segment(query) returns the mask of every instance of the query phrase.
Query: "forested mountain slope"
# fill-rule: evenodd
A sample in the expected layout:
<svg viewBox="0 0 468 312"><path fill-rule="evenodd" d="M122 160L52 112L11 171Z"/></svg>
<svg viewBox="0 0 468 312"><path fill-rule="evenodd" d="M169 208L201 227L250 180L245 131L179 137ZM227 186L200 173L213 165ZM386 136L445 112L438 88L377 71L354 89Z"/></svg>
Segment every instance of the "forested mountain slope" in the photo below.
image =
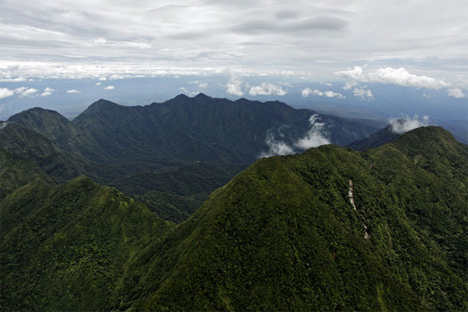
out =
<svg viewBox="0 0 468 312"><path fill-rule="evenodd" d="M468 306L468 277L466 271L468 263L468 242L465 234L468 229L468 167L468 147L454 140L452 135L440 128L430 127L418 129L404 135L395 142L362 154L331 145L309 150L301 155L262 159L245 170L224 187L216 191L190 219L182 224L162 242L152 244L134 262L125 280L130 296L138 299L132 306L138 310L176 310L181 309L204 310L412 310L466 310ZM132 300L122 300L128 304L120 307L126 309Z"/></svg>

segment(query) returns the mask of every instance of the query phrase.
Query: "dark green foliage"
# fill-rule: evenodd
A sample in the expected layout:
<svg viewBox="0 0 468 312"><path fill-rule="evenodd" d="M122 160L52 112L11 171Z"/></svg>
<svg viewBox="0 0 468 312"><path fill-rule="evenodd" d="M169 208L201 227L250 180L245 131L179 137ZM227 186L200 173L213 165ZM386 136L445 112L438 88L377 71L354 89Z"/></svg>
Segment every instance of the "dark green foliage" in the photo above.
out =
<svg viewBox="0 0 468 312"><path fill-rule="evenodd" d="M39 182L33 182L6 197L0 204L0 213L2 222L0 258L0 270L1 284L0 305L3 310L93 311L107 308L121 285L120 280L126 270L129 262L147 243L156 241L169 229L169 225L152 214L145 206L125 197L114 189L100 186L85 178L79 178L59 186L52 186Z"/></svg>
<svg viewBox="0 0 468 312"><path fill-rule="evenodd" d="M392 311L468 310L467 248L468 200L454 182L464 181L468 174L465 168L468 158L468 147L457 142L443 129L428 127L409 132L396 142L362 154L332 146L326 146L310 150L299 156L275 157L258 161L221 189L217 190L191 218L182 224L162 242L152 244L135 260L124 281L132 301L138 298L132 306L138 310L376 310ZM436 164L422 166L409 155L420 150L413 140L419 140L425 154L417 159L434 159L448 155L454 164L441 161ZM356 211L348 198L349 180L353 181ZM445 173L455 171L461 175L454 181Z"/></svg>
<svg viewBox="0 0 468 312"><path fill-rule="evenodd" d="M20 126L14 123L9 123L0 130L0 150L23 159L26 159L35 163L47 174L53 178L58 182L61 182L72 179L80 175L81 171L77 162L69 155L60 151L52 142L42 135L32 130ZM8 165L5 168L11 169Z"/></svg>
<svg viewBox="0 0 468 312"><path fill-rule="evenodd" d="M112 185L116 187L124 193L133 195L140 201L148 205L149 208L158 214L161 218L175 222L180 222L188 218L203 202L214 190L228 182L231 175L213 164L205 163L194 163L192 164L158 171L153 173L145 172L137 174L123 180L115 181Z"/></svg>

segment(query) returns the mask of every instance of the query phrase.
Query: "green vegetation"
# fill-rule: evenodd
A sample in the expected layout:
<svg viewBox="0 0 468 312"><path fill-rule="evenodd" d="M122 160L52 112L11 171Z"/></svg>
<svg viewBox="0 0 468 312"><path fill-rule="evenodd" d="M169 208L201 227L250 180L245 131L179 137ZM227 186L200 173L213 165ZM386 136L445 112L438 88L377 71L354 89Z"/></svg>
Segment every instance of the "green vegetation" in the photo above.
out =
<svg viewBox="0 0 468 312"><path fill-rule="evenodd" d="M2 310L76 311L93 311L106 309L121 286L121 278L128 268L128 264L134 256L140 252L147 243L156 241L170 228L169 224L158 218L143 205L125 197L114 189L97 185L88 179L81 177L59 186L51 186L41 182L32 182L6 197L0 204L1 222L0 277L2 281L0 303Z"/></svg>
<svg viewBox="0 0 468 312"><path fill-rule="evenodd" d="M457 142L449 132L437 127L419 128L388 144L362 152L330 145L308 150L300 155L260 159L216 191L185 221L177 225L162 220L142 204L113 188L99 185L84 176L58 185L82 171L110 181L121 190L145 202L161 216L178 221L185 219L208 192L225 183L230 174L242 165L240 153L230 155L228 148L212 143L233 132L233 123L217 124L216 119L232 103L226 100L209 101L203 96L192 99L180 97L166 103L131 110L102 100L89 108L73 126L79 125L91 133L93 140L106 155L114 154L107 165L99 165L99 159L60 150L41 135L13 124L0 129L2 144L0 148L0 303L1 310L80 311L111 310L222 310L317 311L348 310L371 311L468 311L468 188L468 146ZM151 145L164 136L142 137L159 129L189 150L196 145L193 158L204 154L217 161L195 163L177 157L185 150L164 144L154 163L141 151L155 152ZM131 123L144 115L165 121L146 132ZM236 104L251 107L239 112L242 121L250 116L245 112L260 110L260 103L244 101ZM202 113L193 107L199 104L212 111L213 119L203 122ZM198 135L212 131L218 126L228 127L212 134L212 142ZM250 143L239 137L234 148L249 150ZM257 126L254 119L245 124L249 138ZM184 125L187 120L197 127L174 129L175 124ZM276 114L282 103L271 103L270 114ZM124 155L129 157L129 165L113 172L109 169L122 167ZM293 116L294 110L286 109L283 116ZM199 139L211 147L204 151ZM125 144L134 149L121 152ZM155 115L148 114L149 109L156 111ZM161 155L174 155L164 160ZM120 128L115 128L120 117Z"/></svg>
<svg viewBox="0 0 468 312"><path fill-rule="evenodd" d="M429 127L412 131L394 143L362 154L333 146L324 146L297 156L275 157L258 161L209 198L199 210L163 241L150 245L133 263L124 281L132 300L122 299L125 305L113 307L124 309L131 303L138 310L399 310L468 310L467 251L468 209L466 193L459 192L459 187L466 187L468 148L442 129ZM435 171L433 166L422 165L409 155L418 150L415 139L428 148L424 152L425 160L452 154L452 164L442 162L443 169ZM353 181L356 211L348 198L349 179ZM447 177L446 172L458 172L458 177Z"/></svg>

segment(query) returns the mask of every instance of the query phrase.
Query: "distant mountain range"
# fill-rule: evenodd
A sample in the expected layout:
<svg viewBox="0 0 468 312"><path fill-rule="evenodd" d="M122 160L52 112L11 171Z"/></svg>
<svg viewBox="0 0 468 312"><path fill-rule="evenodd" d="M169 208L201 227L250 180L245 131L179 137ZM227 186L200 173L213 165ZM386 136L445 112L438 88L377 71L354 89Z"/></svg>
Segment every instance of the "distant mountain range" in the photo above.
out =
<svg viewBox="0 0 468 312"><path fill-rule="evenodd" d="M264 154L273 155L272 146L280 144L302 151L307 147L307 137L312 129L311 116L316 116L321 125L320 131L314 134L335 144L344 145L367 136L379 129L380 124L373 121L350 119L318 114L309 110L296 110L281 102L261 102L242 99L234 102L224 99L212 98L202 94L192 98L181 95L163 103L154 103L148 106L126 107L104 100L99 100L71 121L54 111L36 108L25 111L10 117L7 122L27 129L21 131L34 131L43 136L41 140L52 142L62 153L60 157L68 159L68 179L83 174L100 183L114 186L129 195L136 196L156 211L161 216L178 222L188 217L212 191L224 184L237 173ZM168 182L174 184L183 182L185 190L180 192L181 185L175 187L180 190L176 192L162 187L161 178L169 176L164 171L177 172L178 181ZM197 176L186 170L201 167L204 162L203 174ZM295 143L305 137L306 146L295 147ZM166 204L162 205L155 203L156 197ZM213 182L200 184L200 180L208 179ZM175 208L173 201L186 208ZM14 138L24 145L29 143ZM200 185L206 186L201 190Z"/></svg>

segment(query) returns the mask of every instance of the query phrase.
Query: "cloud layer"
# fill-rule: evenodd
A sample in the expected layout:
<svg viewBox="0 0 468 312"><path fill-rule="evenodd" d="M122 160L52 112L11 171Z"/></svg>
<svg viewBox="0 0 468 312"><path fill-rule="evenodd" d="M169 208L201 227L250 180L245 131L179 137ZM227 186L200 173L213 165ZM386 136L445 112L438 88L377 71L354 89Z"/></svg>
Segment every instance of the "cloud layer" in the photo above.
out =
<svg viewBox="0 0 468 312"><path fill-rule="evenodd" d="M338 76L343 77L352 81L365 82L375 82L398 85L408 87L438 89L445 88L451 86L447 82L423 75L418 76L410 73L404 68L393 68L389 67L365 72L362 67L357 66L353 68L343 71L339 71L335 73ZM348 88L353 83L351 82L344 87Z"/></svg>
<svg viewBox="0 0 468 312"><path fill-rule="evenodd" d="M293 0L286 2L261 0L252 2L238 1L201 0L157 1L142 0L136 3L125 1L117 2L82 0L79 5L69 0L42 0L39 6L34 1L19 0L15 1L3 1L0 16L0 42L0 82L25 81L30 77L44 77L69 78L141 75L148 76L181 71L204 72L218 72L228 68L242 69L258 73L274 70L332 77L334 72L356 65L362 66L374 62L382 68L373 79L416 87L445 87L441 81L449 81L466 85L468 81L466 70L467 43L465 37L467 27L466 0L428 1L313 1ZM423 69L428 74L412 76L414 66ZM234 87L233 94L241 94ZM125 27L115 28L123 22Z"/></svg>

